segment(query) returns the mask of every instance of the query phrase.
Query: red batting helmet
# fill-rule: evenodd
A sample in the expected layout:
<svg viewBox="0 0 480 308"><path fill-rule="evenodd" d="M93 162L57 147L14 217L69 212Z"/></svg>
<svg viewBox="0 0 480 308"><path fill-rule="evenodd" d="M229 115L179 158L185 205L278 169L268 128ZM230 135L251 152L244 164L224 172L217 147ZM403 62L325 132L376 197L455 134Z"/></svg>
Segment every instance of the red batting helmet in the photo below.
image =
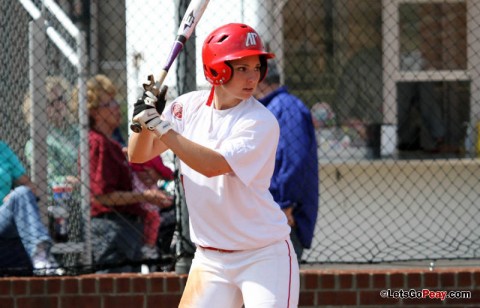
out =
<svg viewBox="0 0 480 308"><path fill-rule="evenodd" d="M254 29L247 25L238 23L231 23L218 28L208 35L203 45L202 52L203 68L206 79L213 85L225 84L229 81L232 75L232 69L227 62L249 56L259 55L261 62L261 70L260 81L265 77L267 69L266 59L274 58L274 54L265 51L259 35Z"/></svg>

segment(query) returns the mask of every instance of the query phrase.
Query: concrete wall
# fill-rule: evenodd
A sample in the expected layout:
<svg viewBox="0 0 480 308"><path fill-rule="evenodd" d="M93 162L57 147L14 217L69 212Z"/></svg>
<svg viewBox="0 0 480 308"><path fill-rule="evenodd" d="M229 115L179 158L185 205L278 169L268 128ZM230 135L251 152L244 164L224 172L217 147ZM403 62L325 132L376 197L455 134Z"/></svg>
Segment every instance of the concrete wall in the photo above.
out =
<svg viewBox="0 0 480 308"><path fill-rule="evenodd" d="M328 163L320 163L320 205L315 234L311 250L305 251L303 258L310 262L379 262L405 260L455 259L475 258L479 234L478 221L480 221L478 178L480 171L480 159L400 160L388 160L351 161Z"/></svg>

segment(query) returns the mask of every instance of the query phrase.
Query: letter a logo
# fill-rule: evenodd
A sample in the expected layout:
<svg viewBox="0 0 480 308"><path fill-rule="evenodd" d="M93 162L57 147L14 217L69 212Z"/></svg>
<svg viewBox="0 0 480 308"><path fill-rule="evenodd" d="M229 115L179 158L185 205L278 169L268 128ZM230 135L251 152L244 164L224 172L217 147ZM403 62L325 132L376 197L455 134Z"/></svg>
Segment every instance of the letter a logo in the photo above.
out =
<svg viewBox="0 0 480 308"><path fill-rule="evenodd" d="M257 33L251 32L249 33L247 33L246 43L246 47L251 46L255 46L257 43Z"/></svg>

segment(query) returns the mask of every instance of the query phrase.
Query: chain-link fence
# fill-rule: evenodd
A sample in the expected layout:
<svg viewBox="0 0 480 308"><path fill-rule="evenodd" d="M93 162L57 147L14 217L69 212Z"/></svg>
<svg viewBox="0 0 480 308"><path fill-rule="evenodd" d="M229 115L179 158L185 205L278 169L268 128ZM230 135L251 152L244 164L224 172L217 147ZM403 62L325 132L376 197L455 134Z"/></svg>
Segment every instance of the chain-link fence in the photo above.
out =
<svg viewBox="0 0 480 308"><path fill-rule="evenodd" d="M320 203L312 248L304 251L303 261L311 264L348 262L359 263L447 259L477 259L479 246L479 154L480 86L480 1L354 0L267 0L211 1L195 32L172 67L166 80L171 98L191 90L208 88L201 66L201 46L206 35L215 28L229 22L246 22L258 31L268 49L275 54L282 82L310 108L317 136L320 182ZM53 239L52 251L60 265L74 274L109 269L121 265L161 264L155 270L170 270L177 259L192 252L186 245L171 248L185 237L185 210L180 213L181 191L176 191L177 205L163 211L158 246L162 254L133 260L125 259L96 264L92 257L92 236L91 229L87 99L87 79L103 73L114 83L121 113L120 135L127 141L131 108L149 74L159 74L189 1L105 1L1 0L1 7L1 138L17 155L37 187L39 217ZM2 257L2 273L31 268L26 240L15 241L0 233L1 250L13 252ZM26 224L15 218L13 224L17 229ZM28 263L18 263L23 255Z"/></svg>

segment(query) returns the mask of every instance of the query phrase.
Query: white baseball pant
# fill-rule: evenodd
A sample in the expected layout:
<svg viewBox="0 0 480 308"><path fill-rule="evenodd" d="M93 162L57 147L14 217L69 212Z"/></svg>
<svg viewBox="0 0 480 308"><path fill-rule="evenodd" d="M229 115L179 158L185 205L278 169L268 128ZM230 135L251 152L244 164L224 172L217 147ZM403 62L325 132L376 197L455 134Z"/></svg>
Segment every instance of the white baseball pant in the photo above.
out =
<svg viewBox="0 0 480 308"><path fill-rule="evenodd" d="M185 289L179 307L184 308L192 307L199 308L240 308L243 304L245 308L276 308L280 307L293 308L298 306L299 294L299 270L297 258L289 238L259 249L230 252L222 252L200 247L196 250Z"/></svg>

